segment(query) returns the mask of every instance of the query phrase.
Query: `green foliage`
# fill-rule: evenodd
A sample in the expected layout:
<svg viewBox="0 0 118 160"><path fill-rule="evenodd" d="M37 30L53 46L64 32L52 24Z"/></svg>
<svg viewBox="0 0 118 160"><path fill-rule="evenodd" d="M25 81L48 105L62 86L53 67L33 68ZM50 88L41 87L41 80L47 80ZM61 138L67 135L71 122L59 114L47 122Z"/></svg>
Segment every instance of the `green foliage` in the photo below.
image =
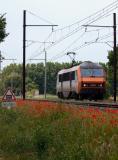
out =
<svg viewBox="0 0 118 160"><path fill-rule="evenodd" d="M108 64L108 80L109 86L110 94L113 95L113 83L114 79L113 81L114 74L113 76L114 71L113 67L114 69L114 55L113 51L109 51L108 54L108 61L109 59ZM118 45L116 50L117 54L117 62L118 60ZM117 72L118 70L118 61L117 63ZM118 80L118 73L117 75L117 82ZM118 90L118 83L117 85L117 92Z"/></svg>
<svg viewBox="0 0 118 160"><path fill-rule="evenodd" d="M9 36L8 35L8 33L6 33L6 18L4 16L6 15L4 14L5 15L0 15L0 43L4 41L5 37Z"/></svg>
<svg viewBox="0 0 118 160"><path fill-rule="evenodd" d="M33 133L32 118L28 116L22 112L17 110L0 110L0 124L1 128L0 137L0 157L4 157L9 160L10 158L8 157L12 157L14 159L18 159L19 156L19 159L25 159L25 157L29 159L33 159L30 157L35 157L35 154L32 153L34 152L33 145L33 141L32 136L33 138Z"/></svg>
<svg viewBox="0 0 118 160"><path fill-rule="evenodd" d="M11 87L15 93L16 95L20 95L22 88L22 65L18 64L10 64L10 65L4 68L2 72L1 79L1 89L3 90L0 90L0 95L3 95L5 91L8 87Z"/></svg>
<svg viewBox="0 0 118 160"><path fill-rule="evenodd" d="M28 109L24 110L17 109L15 110L5 110L0 109L0 127L1 125L0 134L0 159L10 160L14 159L15 160L45 160L43 159L50 160L89 160L93 159L98 160L117 160L118 146L118 127L112 128L107 128L107 124L103 124L98 130L98 126L92 125L90 119L82 119L74 117L70 114L63 111L60 112L56 111L49 112L41 116L32 116L27 114Z"/></svg>

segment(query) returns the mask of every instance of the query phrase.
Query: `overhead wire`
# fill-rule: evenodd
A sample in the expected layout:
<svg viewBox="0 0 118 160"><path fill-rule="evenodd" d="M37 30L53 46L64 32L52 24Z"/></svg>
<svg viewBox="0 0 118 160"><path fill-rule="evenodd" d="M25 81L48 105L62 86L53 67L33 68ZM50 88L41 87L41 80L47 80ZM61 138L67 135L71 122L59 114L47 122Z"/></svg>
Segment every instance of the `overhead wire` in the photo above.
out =
<svg viewBox="0 0 118 160"><path fill-rule="evenodd" d="M116 5L118 5L118 0L117 0L112 3L108 5L102 9L98 11L87 17L72 24L64 27L60 29L55 30L55 31L62 30L64 29L72 26L80 23L86 20L87 19L88 19L93 16L103 11L105 11L106 8L108 8L113 5L113 6ZM118 6L117 6L117 7L118 7Z"/></svg>
<svg viewBox="0 0 118 160"><path fill-rule="evenodd" d="M32 12L27 10L27 12L41 20L49 24L53 25L55 24L51 22L44 18L42 18L42 17L37 15Z"/></svg>
<svg viewBox="0 0 118 160"><path fill-rule="evenodd" d="M99 38L99 34L98 32L98 36L96 40L96 42ZM59 57L57 56L59 55L55 56L55 57ZM110 13L108 16L111 15ZM96 31L98 30L93 30ZM63 55L62 53L61 56ZM105 38L107 38L106 36ZM103 29L103 28L102 27L102 29ZM82 46L83 46L83 45L82 44ZM51 58L51 60L52 60L52 59Z"/></svg>
<svg viewBox="0 0 118 160"><path fill-rule="evenodd" d="M68 49L74 44L81 38L85 35L86 32L89 32L89 31L84 30L86 31L83 33L72 42L67 48L62 51L61 52L61 53L55 56L54 56L50 59L51 61L57 57L59 56L63 56L63 55L67 49ZM97 31L103 30L105 28L100 28L102 29L91 30L90 32Z"/></svg>
<svg viewBox="0 0 118 160"><path fill-rule="evenodd" d="M80 35L80 36L75 39L68 47L61 52L62 53L66 51L68 49L81 38L85 35L85 32L99 31L105 29L103 28L94 30L88 31L86 31ZM36 52L34 53L39 52L34 56L32 57L37 57L39 55L43 53L43 51L38 52L39 50L41 47L40 47L35 51ZM50 35L46 38L47 40ZM52 34L52 33L51 32L51 34ZM37 41L36 40L36 42L37 42ZM41 44L41 46L42 46L42 45ZM54 57L55 57L55 56L54 55ZM52 58L51 57L51 59L52 59Z"/></svg>
<svg viewBox="0 0 118 160"><path fill-rule="evenodd" d="M27 10L28 13L49 24L54 25L55 24L47 20L47 19L41 17L42 17L35 14L33 12ZM43 43L33 52L33 54L35 53L37 53L37 54L32 56L31 59L32 57L36 57L44 52L41 51L41 52L38 52L43 47ZM47 36L46 40L50 37L53 31L53 29L52 32ZM32 43L30 45L27 45L30 46ZM37 52L38 52L38 53Z"/></svg>
<svg viewBox="0 0 118 160"><path fill-rule="evenodd" d="M54 42L53 44L48 46L46 49L49 49L62 41L69 37L73 35L79 31L83 29L83 26L81 26L74 29L74 30L63 37L62 37L56 41L55 40L55 44ZM107 13L105 14L101 17L96 17L96 19L91 20L93 21L87 21L89 22L83 24L90 24L96 22L98 20L103 18L107 16ZM112 11L111 9L110 12ZM109 15L108 14L108 16L109 16Z"/></svg>
<svg viewBox="0 0 118 160"><path fill-rule="evenodd" d="M63 40L73 35L84 28L82 25L80 25L81 22L85 22L84 23L85 24L90 24L95 22L98 21L98 20L108 16L112 14L110 14L114 9L118 8L118 0L114 2L106 6L106 7L99 11L95 13L90 16L89 16L86 18L85 18L82 20L72 24L60 29L54 30L53 33L57 32L57 31L61 30L61 31L69 27L70 28L71 26L78 25L76 28L64 36L55 41L53 44L47 46L46 49L47 50L54 46ZM52 31L51 33L46 39L46 40L50 38L52 34ZM87 20L87 22L86 22L83 21ZM41 52L42 54L42 51ZM38 54L37 55L38 57Z"/></svg>
<svg viewBox="0 0 118 160"><path fill-rule="evenodd" d="M101 41L96 42L96 39L93 40L89 42L86 42L80 46L73 49L72 50L73 52L85 47L86 47L92 44L99 43L107 43L105 42L99 42ZM99 40L103 40L108 38L112 36L112 33L108 34L107 34L99 38ZM54 60L56 60L64 56L66 56L66 54L64 53L60 55L59 54L56 58L56 56L51 59L51 61ZM117 31L118 33L118 30ZM111 46L110 45L110 47L111 47Z"/></svg>
<svg viewBox="0 0 118 160"><path fill-rule="evenodd" d="M73 51L75 51L87 46L94 43L98 43L100 41L96 42L95 38L94 40L90 41L91 42L86 42L82 45L78 47L73 49ZM106 39L112 36L112 33L108 34L107 34L103 36L100 38L98 39L101 40ZM118 33L118 30L117 31Z"/></svg>
<svg viewBox="0 0 118 160"><path fill-rule="evenodd" d="M103 16L107 16L109 12L110 12L118 7L117 5L116 7L116 3L118 6L118 0L116 1L113 3L112 4L114 6L111 6L111 4L106 7L99 11L94 14L93 13L90 17L89 15L88 17L81 20L75 23L73 23L73 24L68 26L54 31L55 32L59 31L60 29L62 31L64 29L69 27L69 28L74 25L80 25L76 27L72 32L65 36L69 36L69 34L73 33L77 31L78 31L79 26L81 29L81 25L78 24L82 24L80 23L86 20L88 21L83 23L88 24L90 24L96 21L97 20L101 19ZM98 13L101 12L103 13ZM110 9L109 7L110 5ZM108 10L107 8L108 6Z"/></svg>
<svg viewBox="0 0 118 160"><path fill-rule="evenodd" d="M30 56L30 59L34 58L42 54L44 52L44 42L46 42L46 40L48 40L48 37L50 36L50 34L52 34L52 32L48 35L44 42L41 43L41 45L32 53L32 56ZM41 48L43 48L42 51ZM36 54L35 53L36 53ZM35 55L34 55L35 54Z"/></svg>
<svg viewBox="0 0 118 160"><path fill-rule="evenodd" d="M52 57L50 60L50 61L56 57L58 57L60 54L60 56L64 54L62 53L65 53L67 49L68 49L81 38L85 35L85 32L83 33L78 37L67 47L62 51L61 52L61 53L57 55Z"/></svg>
<svg viewBox="0 0 118 160"><path fill-rule="evenodd" d="M108 5L104 8L101 10L95 13L90 16L89 15L86 19L85 17L84 19L72 24L73 25L69 25L66 27L53 31L53 33L58 31L60 30L62 31L64 29L69 27L69 28L74 25L78 24L88 19L90 19L84 24L89 24L93 23L98 20L102 18L110 15L111 14L107 14L118 7L117 4L118 6L118 0ZM62 37L56 41L52 44L47 46L46 50L49 49L57 44L63 40L71 36L79 31L84 27L81 26L77 26L75 29L63 37ZM52 34L52 33L44 40L47 41L49 39ZM32 13L33 12L29 12L31 13L34 15L36 15ZM96 16L94 17L93 18L92 20L92 17L93 16ZM39 55L37 53L37 55L35 57ZM102 12L104 13L99 13Z"/></svg>

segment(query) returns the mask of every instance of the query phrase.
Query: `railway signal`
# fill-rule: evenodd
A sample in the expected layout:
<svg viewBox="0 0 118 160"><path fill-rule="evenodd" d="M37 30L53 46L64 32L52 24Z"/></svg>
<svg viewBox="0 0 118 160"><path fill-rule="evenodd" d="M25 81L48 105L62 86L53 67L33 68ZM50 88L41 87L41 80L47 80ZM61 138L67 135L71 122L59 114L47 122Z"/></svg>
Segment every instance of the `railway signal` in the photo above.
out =
<svg viewBox="0 0 118 160"><path fill-rule="evenodd" d="M16 101L15 103L16 99L16 98L13 92L9 87L5 92L3 97L2 100L1 106L7 108L17 107L16 106Z"/></svg>

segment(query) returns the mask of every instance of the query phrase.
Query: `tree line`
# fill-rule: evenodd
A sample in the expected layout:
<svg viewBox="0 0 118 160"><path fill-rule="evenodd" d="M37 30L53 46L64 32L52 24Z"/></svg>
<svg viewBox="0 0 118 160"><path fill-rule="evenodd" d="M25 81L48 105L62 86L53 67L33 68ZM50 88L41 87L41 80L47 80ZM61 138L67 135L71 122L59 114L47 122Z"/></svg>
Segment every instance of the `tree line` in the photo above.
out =
<svg viewBox="0 0 118 160"><path fill-rule="evenodd" d="M22 94L22 64L10 64L4 68L1 74L0 89L0 94L3 94L6 88L10 87L13 88L14 91L16 95L18 95ZM44 83L45 67L43 63L36 63L38 64L32 63L34 64L27 64L26 67L26 92L30 92L33 90L38 90L39 94L43 94L44 92ZM71 63L69 63L47 62L47 93L52 94L56 94L56 87L57 73L62 69L71 67ZM108 54L108 62L106 63L100 63L103 67L105 69L107 80L107 94L108 92L111 96L113 93L113 51L109 51ZM117 54L118 52L118 46L117 48ZM77 64L81 63L82 62L78 62ZM118 66L117 64L117 68L118 70ZM117 77L118 79L118 76Z"/></svg>

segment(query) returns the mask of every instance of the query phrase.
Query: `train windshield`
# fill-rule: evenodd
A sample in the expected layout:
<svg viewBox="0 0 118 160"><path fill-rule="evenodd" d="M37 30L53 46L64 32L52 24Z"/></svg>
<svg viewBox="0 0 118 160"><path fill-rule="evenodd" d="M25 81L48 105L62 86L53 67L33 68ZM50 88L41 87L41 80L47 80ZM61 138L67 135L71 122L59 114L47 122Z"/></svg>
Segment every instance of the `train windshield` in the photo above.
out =
<svg viewBox="0 0 118 160"><path fill-rule="evenodd" d="M104 76L104 74L103 69L81 69L81 73L82 77L99 77Z"/></svg>

